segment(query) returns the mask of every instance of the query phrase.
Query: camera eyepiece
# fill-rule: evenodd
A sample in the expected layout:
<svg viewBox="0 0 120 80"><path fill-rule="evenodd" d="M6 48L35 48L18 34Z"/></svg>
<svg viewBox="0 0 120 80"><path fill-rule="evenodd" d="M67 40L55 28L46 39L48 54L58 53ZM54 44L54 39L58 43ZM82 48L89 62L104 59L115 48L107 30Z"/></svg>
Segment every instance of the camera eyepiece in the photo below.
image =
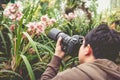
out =
<svg viewBox="0 0 120 80"><path fill-rule="evenodd" d="M83 40L83 36L75 35L74 35L71 37L68 35L64 33L60 30L55 28L52 28L48 34L48 37L55 41L58 41L56 40L60 37L62 37L62 43L61 41L62 49L66 54L73 56L77 56L78 54L78 52Z"/></svg>

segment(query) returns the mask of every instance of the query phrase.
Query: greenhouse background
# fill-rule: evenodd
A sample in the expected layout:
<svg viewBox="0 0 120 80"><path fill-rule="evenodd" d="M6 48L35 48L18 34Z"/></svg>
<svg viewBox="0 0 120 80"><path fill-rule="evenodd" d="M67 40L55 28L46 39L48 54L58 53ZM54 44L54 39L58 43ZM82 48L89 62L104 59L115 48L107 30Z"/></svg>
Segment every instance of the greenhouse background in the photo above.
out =
<svg viewBox="0 0 120 80"><path fill-rule="evenodd" d="M96 27L101 23L107 23L110 27L110 28L114 29L119 32L120 32L120 0L23 0L0 0L0 80L35 80L39 79L41 75L45 70L54 53L55 46L56 42L50 39L47 35L51 28L57 28L59 29L65 33L71 36L77 34L83 36L85 36L87 32ZM63 60L60 68L60 72L68 68L78 65L78 58L75 56L71 56L67 55ZM120 63L120 54L116 60L116 61L119 66ZM40 27L35 27L38 26Z"/></svg>

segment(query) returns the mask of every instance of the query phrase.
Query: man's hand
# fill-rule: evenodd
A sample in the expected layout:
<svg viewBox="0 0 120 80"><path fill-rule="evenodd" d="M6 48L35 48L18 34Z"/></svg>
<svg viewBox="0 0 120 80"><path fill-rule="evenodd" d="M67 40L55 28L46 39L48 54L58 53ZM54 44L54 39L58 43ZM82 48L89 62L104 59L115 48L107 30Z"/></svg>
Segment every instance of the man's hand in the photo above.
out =
<svg viewBox="0 0 120 80"><path fill-rule="evenodd" d="M61 43L62 39L62 37L59 37L56 44L55 52L54 56L55 55L62 59L64 57L65 53L62 49Z"/></svg>

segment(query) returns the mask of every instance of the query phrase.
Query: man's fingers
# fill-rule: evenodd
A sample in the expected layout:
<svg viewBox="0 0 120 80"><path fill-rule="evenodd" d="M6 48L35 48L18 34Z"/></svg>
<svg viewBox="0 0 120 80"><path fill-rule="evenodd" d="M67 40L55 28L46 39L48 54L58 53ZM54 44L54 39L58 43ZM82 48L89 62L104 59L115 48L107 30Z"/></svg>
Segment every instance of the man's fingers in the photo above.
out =
<svg viewBox="0 0 120 80"><path fill-rule="evenodd" d="M59 37L57 41L56 47L57 45L58 47L61 43L62 37Z"/></svg>

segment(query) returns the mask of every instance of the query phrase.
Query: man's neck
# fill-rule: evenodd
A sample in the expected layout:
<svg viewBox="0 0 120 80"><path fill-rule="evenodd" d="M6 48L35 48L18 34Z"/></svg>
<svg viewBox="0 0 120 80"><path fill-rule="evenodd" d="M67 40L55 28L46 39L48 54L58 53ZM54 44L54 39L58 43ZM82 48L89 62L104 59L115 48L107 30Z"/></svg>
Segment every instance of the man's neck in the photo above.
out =
<svg viewBox="0 0 120 80"><path fill-rule="evenodd" d="M97 59L93 56L89 56L91 57L87 57L84 62L86 63L87 62L92 62L96 60Z"/></svg>

